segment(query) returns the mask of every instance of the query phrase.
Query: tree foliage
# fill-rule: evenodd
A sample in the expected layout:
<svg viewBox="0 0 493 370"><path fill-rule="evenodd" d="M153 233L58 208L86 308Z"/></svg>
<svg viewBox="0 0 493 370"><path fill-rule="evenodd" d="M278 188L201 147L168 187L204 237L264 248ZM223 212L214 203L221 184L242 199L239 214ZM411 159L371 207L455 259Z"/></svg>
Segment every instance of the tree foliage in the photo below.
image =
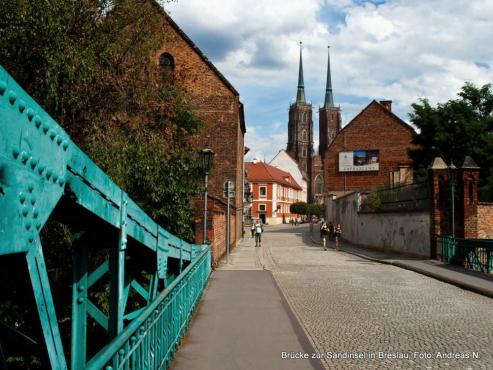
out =
<svg viewBox="0 0 493 370"><path fill-rule="evenodd" d="M312 203L309 204L305 202L297 202L290 205L290 212L295 214L304 215L316 215L320 217L322 217L325 213L325 206L320 204Z"/></svg>
<svg viewBox="0 0 493 370"><path fill-rule="evenodd" d="M482 200L493 200L493 90L490 84L479 87L467 82L458 94L458 98L432 106L426 98L412 105L413 111L410 115L411 121L419 130L415 135L413 141L419 147L409 152L417 170L423 172L436 156L442 156L449 164L452 160L456 166L460 166L466 155L470 155L478 164L481 168L479 195Z"/></svg>
<svg viewBox="0 0 493 370"><path fill-rule="evenodd" d="M189 97L161 74L158 66L150 61L166 38L161 15L151 3L134 0L60 0L38 1L17 0L5 2L0 9L0 62L13 76L69 133L76 142L133 198L160 223L172 232L192 240L193 213L188 201L200 188L197 163L191 141L202 125L192 110Z"/></svg>

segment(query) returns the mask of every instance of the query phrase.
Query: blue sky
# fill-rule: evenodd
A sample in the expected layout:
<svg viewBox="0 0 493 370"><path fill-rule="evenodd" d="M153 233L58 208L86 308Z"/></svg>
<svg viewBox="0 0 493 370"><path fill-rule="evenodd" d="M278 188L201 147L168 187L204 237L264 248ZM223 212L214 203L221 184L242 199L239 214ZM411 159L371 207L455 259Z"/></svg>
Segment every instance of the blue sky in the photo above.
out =
<svg viewBox="0 0 493 370"><path fill-rule="evenodd" d="M287 139L288 108L296 94L299 51L298 41L303 41L303 56L306 98L314 105L314 148L318 148L318 107L324 100L327 59L327 45L331 44L331 64L335 103L341 106L344 125L348 122L372 100L392 100L394 112L407 122L411 104L421 98L427 98L433 103L453 98L465 81L481 84L493 82L493 26L493 0L388 0L268 0L178 0L164 5L172 17L213 62L240 93L245 110L247 128L246 145L252 149L248 159L255 157L269 161L279 150L285 148Z"/></svg>

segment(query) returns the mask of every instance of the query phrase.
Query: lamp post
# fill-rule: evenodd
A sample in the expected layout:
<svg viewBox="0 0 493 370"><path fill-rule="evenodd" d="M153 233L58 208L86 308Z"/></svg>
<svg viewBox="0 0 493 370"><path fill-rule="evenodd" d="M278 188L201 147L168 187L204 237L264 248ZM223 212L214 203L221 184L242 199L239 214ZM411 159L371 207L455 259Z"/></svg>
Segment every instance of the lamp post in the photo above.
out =
<svg viewBox="0 0 493 370"><path fill-rule="evenodd" d="M452 160L450 166L448 166L450 182L451 182L451 223L452 221L451 229L452 237L455 238L455 191L456 173L457 167L453 164Z"/></svg>
<svg viewBox="0 0 493 370"><path fill-rule="evenodd" d="M208 180L208 176L209 172L213 165L214 151L206 144L205 146L199 153L201 161L201 168L205 176L205 181L204 204L204 210L203 231L203 243L205 244L207 240L207 214Z"/></svg>

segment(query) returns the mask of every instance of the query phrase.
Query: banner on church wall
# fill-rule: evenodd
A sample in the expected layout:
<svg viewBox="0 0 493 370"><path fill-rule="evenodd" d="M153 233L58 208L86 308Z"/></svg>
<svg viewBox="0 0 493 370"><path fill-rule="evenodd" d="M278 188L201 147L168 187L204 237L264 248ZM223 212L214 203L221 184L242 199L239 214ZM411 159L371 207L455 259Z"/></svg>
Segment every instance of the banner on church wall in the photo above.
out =
<svg viewBox="0 0 493 370"><path fill-rule="evenodd" d="M356 150L358 151L342 152L339 153L339 171L342 172L371 171L379 171L379 150Z"/></svg>

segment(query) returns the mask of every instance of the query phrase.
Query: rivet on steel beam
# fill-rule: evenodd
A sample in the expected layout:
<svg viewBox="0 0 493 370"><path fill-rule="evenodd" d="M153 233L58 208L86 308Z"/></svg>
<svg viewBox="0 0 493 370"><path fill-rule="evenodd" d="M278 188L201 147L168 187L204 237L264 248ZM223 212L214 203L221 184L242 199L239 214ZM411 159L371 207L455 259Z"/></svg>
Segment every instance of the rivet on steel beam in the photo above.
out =
<svg viewBox="0 0 493 370"><path fill-rule="evenodd" d="M15 102L17 98L17 96L15 92L11 90L9 93L9 97L8 98L11 105L13 105Z"/></svg>
<svg viewBox="0 0 493 370"><path fill-rule="evenodd" d="M27 216L29 213L29 208L26 204L24 207L23 205L21 212L23 217L27 217Z"/></svg>
<svg viewBox="0 0 493 370"><path fill-rule="evenodd" d="M34 112L33 109L29 108L27 110L27 116L29 121L33 121L32 120L34 116Z"/></svg>
<svg viewBox="0 0 493 370"><path fill-rule="evenodd" d="M58 179L58 174L55 172L53 172L53 176L52 179L54 183L56 183Z"/></svg>
<svg viewBox="0 0 493 370"><path fill-rule="evenodd" d="M41 176L42 175L44 170L45 170L46 166L44 164L40 163L38 167L38 172Z"/></svg>
<svg viewBox="0 0 493 370"><path fill-rule="evenodd" d="M65 185L65 180L63 176L61 178L60 176L58 183L59 181L59 185L63 187L64 183Z"/></svg>
<svg viewBox="0 0 493 370"><path fill-rule="evenodd" d="M125 350L124 349L120 349L119 352L119 353L122 357L125 353Z"/></svg>
<svg viewBox="0 0 493 370"><path fill-rule="evenodd" d="M30 230L32 226L32 225L29 221L25 223L25 226L26 230Z"/></svg>
<svg viewBox="0 0 493 370"><path fill-rule="evenodd" d="M36 116L34 120L34 121L36 128L39 128L41 126L42 122L41 118L38 116Z"/></svg>
<svg viewBox="0 0 493 370"><path fill-rule="evenodd" d="M78 288L79 293L80 292L83 292L85 289L86 288L82 285L81 284Z"/></svg>
<svg viewBox="0 0 493 370"><path fill-rule="evenodd" d="M30 161L30 165L33 170L34 170L37 165L38 165L39 161L39 159L32 157L31 157Z"/></svg>
<svg viewBox="0 0 493 370"><path fill-rule="evenodd" d="M50 129L48 133L48 135L52 141L55 138L56 134L56 132L52 129Z"/></svg>
<svg viewBox="0 0 493 370"><path fill-rule="evenodd" d="M12 152L14 159L17 159L20 153L20 149L18 147L14 147L12 151Z"/></svg>
<svg viewBox="0 0 493 370"><path fill-rule="evenodd" d="M58 146L59 145L60 147L60 143L61 145L63 139L62 138L60 135L56 135L55 140Z"/></svg>
<svg viewBox="0 0 493 370"><path fill-rule="evenodd" d="M66 140L65 139L62 143L62 147L64 151L66 151L69 145L68 141Z"/></svg>
<svg viewBox="0 0 493 370"><path fill-rule="evenodd" d="M39 231L40 230L42 225L41 226L41 222L37 221L36 224L36 229Z"/></svg>
<svg viewBox="0 0 493 370"><path fill-rule="evenodd" d="M34 236L33 235L29 235L28 239L29 243L33 243L34 241Z"/></svg>
<svg viewBox="0 0 493 370"><path fill-rule="evenodd" d="M33 194L31 197L30 201L32 205L36 204L37 199L36 195Z"/></svg>
<svg viewBox="0 0 493 370"><path fill-rule="evenodd" d="M6 84L4 81L0 81L0 95L2 95L3 96L6 90L7 85Z"/></svg>
<svg viewBox="0 0 493 370"><path fill-rule="evenodd" d="M28 187L29 194L30 193L32 193L34 189L34 185L33 184L29 184Z"/></svg>
<svg viewBox="0 0 493 370"><path fill-rule="evenodd" d="M39 210L35 208L33 210L33 218L36 219L38 218L39 214Z"/></svg>
<svg viewBox="0 0 493 370"><path fill-rule="evenodd" d="M20 155L21 162L25 164L29 158L29 156L27 152L23 151L22 151Z"/></svg>
<svg viewBox="0 0 493 370"><path fill-rule="evenodd" d="M42 123L42 129L45 134L48 132L49 129L49 125L46 121Z"/></svg>
<svg viewBox="0 0 493 370"><path fill-rule="evenodd" d="M52 174L52 170L49 168L47 168L46 171L45 175L48 180L51 178Z"/></svg>
<svg viewBox="0 0 493 370"><path fill-rule="evenodd" d="M108 366L104 369L107 370L113 370L113 367L112 366Z"/></svg>
<svg viewBox="0 0 493 370"><path fill-rule="evenodd" d="M25 101L21 99L18 104L18 109L21 114L25 111L26 107L26 105Z"/></svg>
<svg viewBox="0 0 493 370"><path fill-rule="evenodd" d="M82 298L78 298L77 301L80 305L81 304L84 302L84 299Z"/></svg>
<svg viewBox="0 0 493 370"><path fill-rule="evenodd" d="M20 192L19 195L19 199L21 204L24 204L26 200L26 195L22 192Z"/></svg>

